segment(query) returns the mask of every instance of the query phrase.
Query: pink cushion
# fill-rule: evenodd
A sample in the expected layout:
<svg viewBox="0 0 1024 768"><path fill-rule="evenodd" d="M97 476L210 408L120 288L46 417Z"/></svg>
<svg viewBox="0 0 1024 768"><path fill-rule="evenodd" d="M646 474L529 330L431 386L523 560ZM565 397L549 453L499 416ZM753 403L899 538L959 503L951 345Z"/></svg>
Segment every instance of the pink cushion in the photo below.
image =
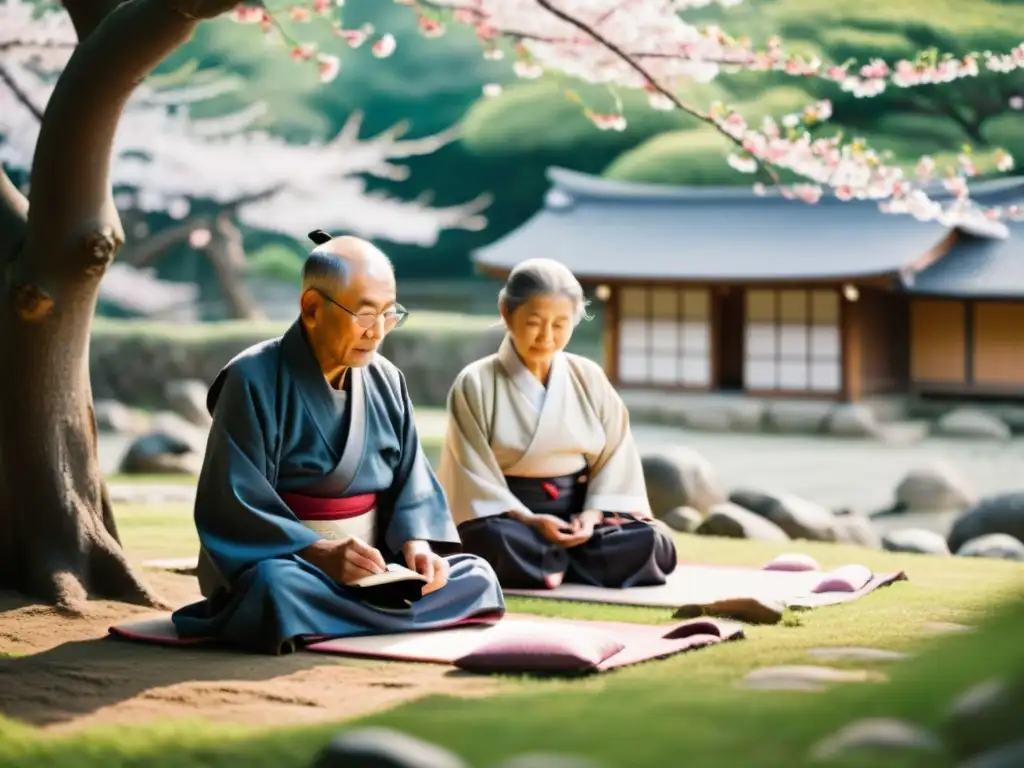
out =
<svg viewBox="0 0 1024 768"><path fill-rule="evenodd" d="M800 553L785 553L777 557L764 566L762 570L773 571L785 571L792 572L815 571L820 570L819 565L815 559L808 555Z"/></svg>
<svg viewBox="0 0 1024 768"><path fill-rule="evenodd" d="M839 568L823 576L822 581L811 591L815 593L830 592L854 592L863 588L871 579L873 575L870 569L863 565L851 564Z"/></svg>
<svg viewBox="0 0 1024 768"><path fill-rule="evenodd" d="M596 670L601 663L623 649L625 645L607 633L591 629L554 625L541 628L532 623L527 627L506 626L491 639L485 641L473 651L455 660L453 665L464 670L479 673L495 673L518 674L534 672L582 672Z"/></svg>

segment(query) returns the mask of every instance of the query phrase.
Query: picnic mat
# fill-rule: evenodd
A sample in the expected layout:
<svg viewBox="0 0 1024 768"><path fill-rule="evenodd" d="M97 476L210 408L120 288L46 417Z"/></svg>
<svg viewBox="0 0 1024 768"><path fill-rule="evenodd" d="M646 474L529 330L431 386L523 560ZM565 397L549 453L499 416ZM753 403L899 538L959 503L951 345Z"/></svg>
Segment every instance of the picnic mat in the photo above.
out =
<svg viewBox="0 0 1024 768"><path fill-rule="evenodd" d="M450 664L472 672L524 674L531 673L600 672L745 637L740 624L716 619L700 619L662 626L616 622L574 620L507 614L499 620L477 620L447 629L318 640L314 638L302 650L320 653L404 661ZM128 623L109 628L111 635L126 639L168 645L203 645L211 642L201 639L182 639L177 636L170 617Z"/></svg>
<svg viewBox="0 0 1024 768"><path fill-rule="evenodd" d="M774 569L789 567L782 557L762 569L732 566L681 564L669 575L665 585L624 589L614 589L575 584L563 584L552 590L505 589L505 594L535 598L677 609L677 616L712 614L758 623L774 623L780 620L784 609L811 609L855 600L881 587L907 578L903 572L876 574L863 565L846 565L831 571Z"/></svg>

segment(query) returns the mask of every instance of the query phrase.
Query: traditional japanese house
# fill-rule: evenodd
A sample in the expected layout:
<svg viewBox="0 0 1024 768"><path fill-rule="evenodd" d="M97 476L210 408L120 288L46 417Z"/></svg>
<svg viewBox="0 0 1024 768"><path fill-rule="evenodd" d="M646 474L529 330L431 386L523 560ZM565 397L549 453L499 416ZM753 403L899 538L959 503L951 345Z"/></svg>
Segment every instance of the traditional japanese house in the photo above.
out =
<svg viewBox="0 0 1024 768"><path fill-rule="evenodd" d="M968 228L952 228L880 211L877 203L826 198L812 205L774 195L758 196L750 189L682 188L620 182L553 168L544 208L515 231L473 254L479 271L502 279L521 260L542 255L562 260L605 304L605 369L617 386L656 390L741 391L760 396L810 396L848 402L875 395L909 393L1024 398L1024 224L979 223ZM1024 201L1024 177L977 184L971 196L987 205L1006 205Z"/></svg>

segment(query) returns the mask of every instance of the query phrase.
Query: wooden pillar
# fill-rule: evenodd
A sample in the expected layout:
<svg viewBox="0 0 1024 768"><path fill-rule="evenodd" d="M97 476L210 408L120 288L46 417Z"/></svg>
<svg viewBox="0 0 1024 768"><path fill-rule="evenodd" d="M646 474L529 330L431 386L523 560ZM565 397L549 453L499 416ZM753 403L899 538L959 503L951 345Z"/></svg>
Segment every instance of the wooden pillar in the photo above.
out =
<svg viewBox="0 0 1024 768"><path fill-rule="evenodd" d="M839 293L842 366L842 380L841 401L846 402L855 402L861 399L862 346L862 337L860 317L860 303L847 300L840 289Z"/></svg>
<svg viewBox="0 0 1024 768"><path fill-rule="evenodd" d="M616 385L620 384L618 367L619 351L619 314L620 295L617 284L609 284L610 295L605 302L604 315L603 350L605 372L611 382Z"/></svg>

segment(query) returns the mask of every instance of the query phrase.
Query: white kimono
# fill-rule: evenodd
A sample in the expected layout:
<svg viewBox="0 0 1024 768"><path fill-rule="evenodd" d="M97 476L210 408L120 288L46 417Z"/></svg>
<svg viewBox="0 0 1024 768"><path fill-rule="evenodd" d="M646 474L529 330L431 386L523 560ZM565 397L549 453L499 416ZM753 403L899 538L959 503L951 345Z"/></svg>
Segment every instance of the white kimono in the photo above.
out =
<svg viewBox="0 0 1024 768"><path fill-rule="evenodd" d="M585 508L652 518L640 458L630 431L628 410L598 364L572 353L558 353L552 362L547 389L530 373L520 359L510 337L506 336L497 353L468 365L457 378L448 396L448 428L438 476L447 496L455 524L514 511L527 515L533 514L509 490L504 476L550 478L586 470L589 478Z"/></svg>

